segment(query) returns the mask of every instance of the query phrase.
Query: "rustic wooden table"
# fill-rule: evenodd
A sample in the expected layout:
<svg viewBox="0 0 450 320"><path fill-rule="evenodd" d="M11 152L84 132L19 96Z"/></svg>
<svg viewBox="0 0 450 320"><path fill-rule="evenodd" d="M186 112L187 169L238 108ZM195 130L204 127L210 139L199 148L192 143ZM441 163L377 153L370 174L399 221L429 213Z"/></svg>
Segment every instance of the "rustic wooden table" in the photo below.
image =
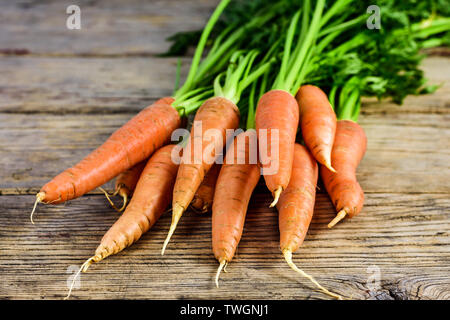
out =
<svg viewBox="0 0 450 320"><path fill-rule="evenodd" d="M67 293L67 281L79 265L93 253L102 236L118 216L109 206L103 196L96 192L63 205L38 207L35 226L28 221L34 195L43 184L65 168L77 162L141 109L159 97L170 94L174 82L176 59L159 59L154 55L167 49L166 37L174 32L202 26L217 0L126 1L76 1L82 10L82 30L66 30L66 3L58 1L29 1L13 2L0 0L0 160L0 299L60 299ZM328 231L326 224L335 214L326 193L319 192L314 217L304 245L295 255L295 262L331 290L348 297L360 299L450 299L450 167L450 130L449 126L450 78L450 58L435 56L426 59L422 65L431 82L443 85L434 95L407 98L403 106L366 100L360 121L368 136L368 151L358 170L358 178L366 194L366 203L361 215ZM94 266L81 277L81 288L73 290L73 298L90 299L188 299L192 298L229 299L328 299L286 266L278 249L277 212L268 208L270 196L261 182L251 201L244 232L236 257L222 276L220 289L215 288L213 280L217 264L211 252L211 217L188 213L182 220L165 256L160 257L160 249L170 221L170 215L166 215L133 247ZM183 59L185 73L190 59Z"/></svg>

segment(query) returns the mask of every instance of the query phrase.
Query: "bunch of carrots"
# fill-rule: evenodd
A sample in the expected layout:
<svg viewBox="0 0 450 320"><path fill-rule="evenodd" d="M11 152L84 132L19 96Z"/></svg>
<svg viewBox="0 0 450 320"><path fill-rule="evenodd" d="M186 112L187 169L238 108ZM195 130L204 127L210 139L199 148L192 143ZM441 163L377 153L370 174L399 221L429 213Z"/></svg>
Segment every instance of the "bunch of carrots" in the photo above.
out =
<svg viewBox="0 0 450 320"><path fill-rule="evenodd" d="M242 235L246 214L252 193L262 174L273 199L270 207L276 207L279 213L280 249L288 265L308 279L323 292L339 300L343 297L328 290L294 264L292 254L301 246L309 227L313 213L318 179L320 175L337 213L327 227L332 227L345 218L353 218L361 212L364 201L364 193L356 178L356 170L366 151L367 139L363 129L357 122L362 96L369 95L402 99L401 86L387 87L395 76L400 83L413 73L408 93L432 91L424 86L423 75L417 72L419 49L444 44L431 37L449 33L450 18L430 17L427 24L414 23L411 27L397 26L388 32L395 33L396 39L384 53L395 58L400 72L392 76L387 72L389 60L379 61L367 52L388 40L387 30L361 31L368 17L360 2L351 0L319 0L241 1L221 0L203 30L193 34L198 41L189 72L182 86L178 88L179 72L172 97L164 97L144 109L110 136L102 145L77 164L61 173L40 189L31 216L32 223L37 204L56 204L78 198L116 177L116 186L112 196L103 190L113 206L123 213L104 236L94 254L82 264L79 272L86 272L89 266L123 250L131 245L150 229L163 213L172 211L172 222L162 249L163 255L184 212L190 208L199 213L212 212L212 235L213 253L219 264L215 280L217 287L220 273L233 258ZM171 137L175 130L182 127L183 118L195 114L190 133L178 144L171 144ZM393 48L409 45L411 38L417 45L415 51L400 57ZM186 38L192 39L192 34L185 33L174 37L178 49ZM109 197L122 196L123 204L118 209ZM421 35L416 38L408 32L410 27ZM211 137L208 129L215 129L216 136ZM230 136L230 130L239 129L235 134ZM201 142L200 154L195 148ZM224 162L216 161L224 155ZM271 170L276 163L277 170Z"/></svg>

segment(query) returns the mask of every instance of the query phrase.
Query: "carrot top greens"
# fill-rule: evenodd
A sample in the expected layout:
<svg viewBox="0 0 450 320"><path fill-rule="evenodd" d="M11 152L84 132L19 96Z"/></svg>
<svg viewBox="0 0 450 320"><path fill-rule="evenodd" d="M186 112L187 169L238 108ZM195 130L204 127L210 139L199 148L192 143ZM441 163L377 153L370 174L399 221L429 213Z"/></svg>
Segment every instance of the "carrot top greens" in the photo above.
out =
<svg viewBox="0 0 450 320"><path fill-rule="evenodd" d="M183 86L175 92L174 96L175 100L179 99L180 95L181 97L185 94L194 88L196 83L198 83L197 69L199 68L201 58L209 36L215 24L219 18L221 14L228 4L229 4L230 0L222 0L216 8L203 30L192 61L190 69L185 82Z"/></svg>
<svg viewBox="0 0 450 320"><path fill-rule="evenodd" d="M178 110L184 114L188 114L194 112L211 93L210 83L228 67L227 73L231 72L228 66L229 61L236 63L236 53L238 53L247 34L252 33L276 16L278 5L274 5L273 10L266 12L261 12L247 23L239 24L233 23L225 27L214 40L205 57L200 61L209 36L223 11L231 0L222 0L217 7L201 34L191 65L187 78L183 86L175 91L174 95L175 101L173 104ZM255 79L260 75L249 75L248 70L245 76L250 78L240 83L235 83L239 77L240 67L231 79L230 77L225 85L226 94L233 95L230 91L234 89L236 94L240 96L243 90ZM249 62L253 63L254 58L249 60L249 56L245 61L241 61L241 66ZM178 88L179 78L179 70L180 66L178 64L178 69L176 83L175 87ZM230 100L240 98L235 96L230 96ZM258 72L263 73L264 69Z"/></svg>
<svg viewBox="0 0 450 320"><path fill-rule="evenodd" d="M236 51L232 56L228 67L225 73L223 73L217 76L214 82L214 90L215 96L224 97L236 104L237 104L240 99L242 93L248 86L269 69L271 62L267 62L261 65L252 71L252 66L258 54L257 50L253 50L245 54L240 51ZM225 75L225 81L223 85L221 85L221 78Z"/></svg>
<svg viewBox="0 0 450 320"><path fill-rule="evenodd" d="M372 1L340 0L329 1L289 0L280 0L275 3L270 0L232 0L212 29L208 42L211 50L198 69L202 78L210 81L224 70L235 50L260 51L258 59L263 59L271 48L276 48L269 54L277 60L262 77L265 83L264 89L269 88L286 90L294 94L303 82L319 86L330 95L341 95L341 91L352 94L346 103L347 107L340 107L340 99L336 99L336 111L348 109L348 105L354 101L354 119L360 111L361 96L374 96L380 99L389 98L400 104L407 95L433 92L437 86L427 86L425 77L419 66L424 56L420 50L440 46L450 46L450 8L445 0L429 0L417 2L386 0L376 1L381 13L380 29L368 29L366 24L370 15L367 11ZM168 54L183 53L194 39L198 39L200 32L194 31L173 36L174 44ZM240 104L241 114L251 111L254 106L250 95L256 96L257 87L251 85L249 89L243 91ZM246 126L251 128L252 118L250 114ZM211 53L215 56L209 59ZM260 79L258 86L263 83ZM345 117L349 116L346 110ZM355 93L356 87L359 93Z"/></svg>

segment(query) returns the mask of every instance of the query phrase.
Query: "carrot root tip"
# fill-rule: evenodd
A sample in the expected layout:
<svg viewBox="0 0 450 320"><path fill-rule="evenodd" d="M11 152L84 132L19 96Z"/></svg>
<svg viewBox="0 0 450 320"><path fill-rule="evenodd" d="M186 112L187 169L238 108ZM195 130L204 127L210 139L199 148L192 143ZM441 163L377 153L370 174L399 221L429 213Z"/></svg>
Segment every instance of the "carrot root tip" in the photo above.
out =
<svg viewBox="0 0 450 320"><path fill-rule="evenodd" d="M338 173L337 172L331 165L331 162L330 161L326 161L324 164L325 167L329 170L334 173Z"/></svg>
<svg viewBox="0 0 450 320"><path fill-rule="evenodd" d="M69 289L68 295L64 298L64 300L68 300L70 296L74 286L75 282L79 276L81 272L86 272L89 267L93 262L97 262L96 260L97 256L95 256L88 259L82 264L80 268L75 275L72 281L71 285Z"/></svg>
<svg viewBox="0 0 450 320"><path fill-rule="evenodd" d="M274 199L272 203L271 203L269 207L271 208L275 206L277 203L283 190L283 189L280 185L273 193Z"/></svg>
<svg viewBox="0 0 450 320"><path fill-rule="evenodd" d="M295 265L295 264L292 260L292 251L288 249L284 249L282 252L285 259L288 265L295 271L299 273L303 276L307 278L318 288L323 292L326 294L339 300L340 300L344 299L339 295L331 292L318 283L314 278L306 273Z"/></svg>
<svg viewBox="0 0 450 320"><path fill-rule="evenodd" d="M30 215L30 220L32 224L34 224L33 217L35 211L38 203L42 203L45 198L45 192L40 192L36 194L36 200L33 207L32 211Z"/></svg>
<svg viewBox="0 0 450 320"><path fill-rule="evenodd" d="M332 228L334 226L340 221L346 217L347 213L345 210L340 210L342 211L339 211L335 218L328 224L328 228Z"/></svg>
<svg viewBox="0 0 450 320"><path fill-rule="evenodd" d="M224 272L227 264L227 261L225 260L221 260L218 268L216 273L215 280L216 287L219 288L219 279L221 271L224 270Z"/></svg>
<svg viewBox="0 0 450 320"><path fill-rule="evenodd" d="M223 272L225 273L228 273L227 268L228 264L228 260L223 268Z"/></svg>
<svg viewBox="0 0 450 320"><path fill-rule="evenodd" d="M184 211L183 207L177 203L176 202L172 209L172 220L170 228L167 237L164 242L163 249L162 247L161 255L164 255L165 251L166 248L177 226L178 222L182 215Z"/></svg>
<svg viewBox="0 0 450 320"><path fill-rule="evenodd" d="M122 207L117 211L121 212L124 211L128 203L128 195L125 191L122 191L118 193L122 196L123 200L123 204Z"/></svg>

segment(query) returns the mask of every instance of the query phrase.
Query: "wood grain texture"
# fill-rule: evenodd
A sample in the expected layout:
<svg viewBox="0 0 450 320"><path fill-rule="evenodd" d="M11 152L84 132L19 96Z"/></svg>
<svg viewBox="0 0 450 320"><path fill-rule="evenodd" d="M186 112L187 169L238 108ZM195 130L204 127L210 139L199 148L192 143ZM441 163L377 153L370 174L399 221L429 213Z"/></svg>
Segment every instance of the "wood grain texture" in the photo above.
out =
<svg viewBox="0 0 450 320"><path fill-rule="evenodd" d="M326 225L333 215L332 205L325 195L319 194L313 220L304 244L294 256L295 262L329 288L347 297L362 299L450 299L450 240L449 236L450 200L447 195L425 194L412 195L392 194L368 194L364 211L357 217L329 230ZM165 256L160 257L160 249L170 223L170 215L166 215L137 243L123 252L91 267L81 278L81 288L73 291L73 298L94 299L119 299L128 298L163 299L194 298L231 299L324 299L328 297L312 289L311 285L287 267L280 254L277 215L276 211L268 208L271 196L263 189L258 187L251 201L242 239L236 257L229 265L228 272L222 275L220 289L216 289L212 280L217 266L211 250L211 215L196 215L190 212L183 217ZM68 266L78 266L93 253L102 236L118 216L101 196L91 196L72 201L65 205L40 207L35 218L36 225L31 225L28 220L29 208L33 201L33 196L3 196L0 209L4 214L0 215L0 270L2 277L0 284L0 297L19 299L62 298L67 292ZM371 273L368 267L380 269L380 287L371 291L367 280Z"/></svg>
<svg viewBox="0 0 450 320"><path fill-rule="evenodd" d="M60 172L78 162L99 145L115 130L131 118L133 114L112 114L102 115L96 114L68 115L30 114L0 114L0 156L3 160L0 164L0 192L4 194L34 194L44 184ZM376 115L361 116L361 124L365 130L368 138L368 150L357 171L358 178L365 192L375 192L412 193L417 192L440 193L450 193L450 168L448 164L450 155L450 130L448 126L450 115L426 114L395 114L390 116Z"/></svg>
<svg viewBox="0 0 450 320"><path fill-rule="evenodd" d="M0 69L3 75L0 79L0 93L2 97L0 104L0 113L40 113L61 114L78 113L76 114L136 113L157 99L172 94L174 88L177 59L173 58L162 59L137 57L117 58L89 58L5 57L0 59ZM181 75L183 80L190 64L190 59L182 58L182 64Z"/></svg>
<svg viewBox="0 0 450 320"><path fill-rule="evenodd" d="M172 93L175 80L176 58L132 57L103 58L95 57L59 57L10 56L0 58L0 68L2 75L0 79L0 113L44 113L57 114L80 113L136 113L154 100ZM450 82L446 77L450 72L449 59L444 57L431 57L423 61L423 68L431 84L440 84L441 88L434 94L414 97L407 97L403 105L399 106L388 101L380 103L374 98L364 99L365 103L362 109L362 114L428 113L439 113L448 114L450 109ZM191 62L191 58L182 58L181 79L184 79Z"/></svg>
<svg viewBox="0 0 450 320"><path fill-rule="evenodd" d="M67 1L0 1L0 212L0 299L60 299L66 295L69 278L85 259L92 255L102 236L118 217L102 195L92 194L58 206L39 206L35 218L36 226L28 222L35 191L56 174L80 160L137 112L158 98L170 94L174 85L176 59L155 58L155 54L169 48L165 38L177 31L197 29L202 26L218 0L157 0L103 1L81 0L76 3L82 9L82 30L67 30L65 26ZM295 262L331 290L353 299L450 299L450 126L450 58L437 55L423 60L423 68L431 84L442 85L435 94L407 98L403 106L365 98L360 121L368 136L368 151L358 170L358 178L366 193L365 207L360 215L329 230L325 226L334 215L332 204L322 189L318 194L314 217L304 244L294 256ZM91 267L81 278L81 287L73 292L73 299L326 299L330 297L315 291L311 284L288 268L279 252L277 212L268 208L271 197L261 180L252 198L243 236L235 258L221 277L221 287L216 289L212 280L217 267L211 248L211 217L190 212L184 215L164 257L160 257L160 250L170 223L170 215L166 214L140 241L123 252ZM372 287L370 279L375 269L380 271L380 285ZM183 58L182 79L191 59Z"/></svg>
<svg viewBox="0 0 450 320"><path fill-rule="evenodd" d="M129 0L125 2L119 0L97 1L88 0L68 1L51 0L47 1L36 1L32 0L18 1L1 0L0 5L0 27L1 33L0 52L9 52L20 51L32 54L57 56L62 55L68 56L79 55L89 56L148 55L165 52L170 45L165 39L178 31L196 30L203 27L210 13L219 0L153 0L149 1L137 0ZM66 12L66 8L74 3L81 8L81 30L69 30L66 26L66 21L69 16Z"/></svg>

